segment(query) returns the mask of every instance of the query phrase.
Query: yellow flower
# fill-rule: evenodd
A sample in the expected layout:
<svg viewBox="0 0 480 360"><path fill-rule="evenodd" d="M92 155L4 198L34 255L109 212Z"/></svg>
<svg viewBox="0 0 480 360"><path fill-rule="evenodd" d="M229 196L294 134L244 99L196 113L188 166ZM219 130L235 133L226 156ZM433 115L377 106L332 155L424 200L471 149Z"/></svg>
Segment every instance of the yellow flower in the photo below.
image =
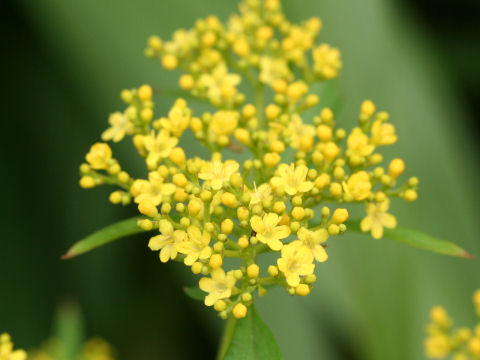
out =
<svg viewBox="0 0 480 360"><path fill-rule="evenodd" d="M175 192L176 188L175 184L169 183L164 183L164 179L160 175L158 172L149 172L149 180L140 179L135 181L131 188L132 193L135 197L134 201L137 203L141 203L142 201L147 200L151 201L153 205L158 206L163 200L165 196L170 196Z"/></svg>
<svg viewBox="0 0 480 360"><path fill-rule="evenodd" d="M304 165L300 165L295 168L295 164L293 162L290 166L286 164L280 164L277 171L278 176L273 177L270 181L271 185L275 188L282 187L288 195L292 196L298 193L302 193L310 191L313 187L313 182L305 180L307 179L308 168Z"/></svg>
<svg viewBox="0 0 480 360"><path fill-rule="evenodd" d="M221 63L215 67L211 73L205 73L200 76L197 83L200 89L204 89L206 92L206 96L211 100L217 100L221 99L222 93L222 88L235 88L241 81L240 75L236 74L228 73L227 67L225 63Z"/></svg>
<svg viewBox="0 0 480 360"><path fill-rule="evenodd" d="M384 145L389 145L394 144L397 140L397 136L395 133L395 128L393 124L384 123L380 120L376 120L372 125L371 132L371 143L377 146Z"/></svg>
<svg viewBox="0 0 480 360"><path fill-rule="evenodd" d="M305 124L302 121L301 117L297 114L293 114L290 121L288 125L288 129L291 133L290 141L290 145L293 149L297 149L300 147L300 143L301 139L305 136L310 136L313 138L315 135L315 128L313 125Z"/></svg>
<svg viewBox="0 0 480 360"><path fill-rule="evenodd" d="M205 162L200 171L198 177L203 180L208 181L213 190L219 190L223 187L223 183L229 180L232 174L234 174L239 168L239 164L234 160L228 160L223 163L217 160L209 162Z"/></svg>
<svg viewBox="0 0 480 360"><path fill-rule="evenodd" d="M172 41L165 43L165 52L180 55L184 55L188 53L191 49L197 46L198 40L196 31L192 30L187 30L181 29L174 32Z"/></svg>
<svg viewBox="0 0 480 360"><path fill-rule="evenodd" d="M322 245L328 238L328 233L326 229L320 229L315 231L311 231L303 227L298 230L297 234L298 238L302 243L305 246L310 249L315 259L320 262L324 262L328 259L328 255L325 249Z"/></svg>
<svg viewBox="0 0 480 360"><path fill-rule="evenodd" d="M119 112L115 112L109 116L109 120L108 121L111 126L102 133L102 140L106 141L113 140L114 142L118 142L122 140L126 136L124 135L129 135L133 134L134 128L133 124L124 113Z"/></svg>
<svg viewBox="0 0 480 360"><path fill-rule="evenodd" d="M100 338L91 338L84 344L82 352L78 360L114 360L113 351L112 346L104 340Z"/></svg>
<svg viewBox="0 0 480 360"><path fill-rule="evenodd" d="M263 83L271 85L278 79L288 79L291 77L291 73L289 69L286 61L282 58L274 58L267 56L262 56L260 59L260 69L259 80Z"/></svg>
<svg viewBox="0 0 480 360"><path fill-rule="evenodd" d="M391 228L395 228L397 224L396 218L392 215L387 212L390 203L389 199L385 200L385 201L378 204L368 203L366 205L367 216L361 221L361 230L365 232L370 231L372 236L376 239L380 239L383 235L383 227Z"/></svg>
<svg viewBox="0 0 480 360"><path fill-rule="evenodd" d="M216 268L211 271L211 278L205 277L201 278L199 282L199 286L201 290L208 293L204 301L206 306L211 306L215 304L218 300L228 298L231 296L231 292L236 282L234 275L234 271L230 271L227 273L221 268Z"/></svg>
<svg viewBox="0 0 480 360"><path fill-rule="evenodd" d="M348 137L347 142L348 148L352 155L356 155L361 157L365 157L371 154L375 150L375 146L370 144L367 136L360 128L356 127L352 131Z"/></svg>
<svg viewBox="0 0 480 360"><path fill-rule="evenodd" d="M204 260L210 257L212 250L209 245L211 237L209 233L204 230L202 234L201 230L196 226L192 225L187 228L187 236L185 240L177 245L177 251L188 256L183 260L186 265L190 266L199 259Z"/></svg>
<svg viewBox="0 0 480 360"><path fill-rule="evenodd" d="M251 207L258 204L262 203L264 200L269 201L273 200L272 190L269 184L265 183L266 184L263 184L258 187L254 184L254 188L251 192L250 190L251 199L249 205Z"/></svg>
<svg viewBox="0 0 480 360"><path fill-rule="evenodd" d="M231 111L223 110L217 112L214 114L210 125L210 129L218 136L225 135L231 135L236 128L238 123L238 119L239 115L237 111Z"/></svg>
<svg viewBox="0 0 480 360"><path fill-rule="evenodd" d="M343 182L343 186L344 192L351 195L354 200L364 200L370 195L372 186L369 174L365 171L360 171L350 176L347 182Z"/></svg>
<svg viewBox="0 0 480 360"><path fill-rule="evenodd" d="M4 333L0 335L0 360L25 360L27 357L27 353L23 350L13 350L14 345L11 341L10 335L6 333Z"/></svg>
<svg viewBox="0 0 480 360"><path fill-rule="evenodd" d="M285 276L288 286L296 287L300 282L300 276L304 276L313 274L315 266L313 263L313 255L309 248L303 245L301 241L297 240L283 247L281 253L281 257L277 261L278 268Z"/></svg>
<svg viewBox="0 0 480 360"><path fill-rule="evenodd" d="M184 241L186 236L185 231L181 230L174 230L172 224L168 220L162 219L160 221L159 228L161 235L158 235L151 238L148 245L150 249L154 251L161 250L159 255L161 262L166 262L170 259L175 259L177 255L177 245Z"/></svg>
<svg viewBox="0 0 480 360"><path fill-rule="evenodd" d="M177 100L177 101L170 111L169 110L168 118L160 118L160 124L163 128L167 130L176 137L180 137L185 130L187 129L190 122L190 118L191 112L186 106L186 102Z"/></svg>
<svg viewBox="0 0 480 360"><path fill-rule="evenodd" d="M451 347L449 339L445 334L437 334L431 336L425 340L425 351L427 356L433 358L438 358L440 359L446 357L450 353Z"/></svg>
<svg viewBox="0 0 480 360"><path fill-rule="evenodd" d="M170 137L170 135L168 131L164 129L160 129L157 134L153 131L148 136L144 136L143 141L145 148L148 152L148 155L146 161L149 168L153 168L157 165L159 160L166 158L169 156L172 150L178 143L178 139L174 137Z"/></svg>
<svg viewBox="0 0 480 360"><path fill-rule="evenodd" d="M338 73L342 66L342 63L340 59L340 54L339 50L335 48L331 48L328 44L322 44L314 49L313 52L314 65L313 66L314 72L321 77L328 79L336 77Z"/></svg>
<svg viewBox="0 0 480 360"><path fill-rule="evenodd" d="M281 249L283 244L280 240L289 236L291 231L287 225L283 225L277 226L281 219L277 214L273 213L268 213L263 216L263 218L257 215L252 216L250 222L252 229L256 232L256 236L259 241L268 245L272 250L277 251Z"/></svg>
<svg viewBox="0 0 480 360"><path fill-rule="evenodd" d="M90 151L86 154L86 159L93 169L99 170L106 169L109 167L112 156L112 151L108 145L104 143L96 143L90 147Z"/></svg>

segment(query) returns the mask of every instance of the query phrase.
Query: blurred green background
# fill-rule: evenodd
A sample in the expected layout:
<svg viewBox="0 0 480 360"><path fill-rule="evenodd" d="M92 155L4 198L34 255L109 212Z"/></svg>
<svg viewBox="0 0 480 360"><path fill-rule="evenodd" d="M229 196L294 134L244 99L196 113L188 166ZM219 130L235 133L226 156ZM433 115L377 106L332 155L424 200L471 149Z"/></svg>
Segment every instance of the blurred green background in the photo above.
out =
<svg viewBox="0 0 480 360"><path fill-rule="evenodd" d="M73 299L82 306L87 335L101 335L116 347L122 359L213 359L222 325L213 312L183 295L182 285L195 282L188 269L178 264L161 265L156 254L148 250L146 237L126 239L65 263L59 256L76 240L109 223L135 213L134 209L113 206L107 202L108 189L81 190L78 186L78 167L89 147L106 127L108 114L122 108L119 91L146 83L163 88L174 88L176 75L163 71L158 63L142 57L147 37L153 33L167 38L175 28L191 26L195 19L213 13L224 19L236 9L236 1L156 0L126 1L70 0L10 1L2 4L2 101L2 199L0 267L0 331L10 331L17 344L28 349L39 345L50 334L54 312L60 302ZM480 256L478 143L474 144L478 130L479 59L478 27L471 14L478 4L466 1L448 5L425 1L359 0L284 0L287 16L296 22L316 14L324 21L322 40L341 48L344 64L340 87L345 100L340 120L348 129L354 123L360 101L370 97L382 110L388 110L401 138L386 154L404 156L408 173L421 178L420 197L416 204L393 203L394 211L400 223L456 242L472 253ZM378 360L423 359L423 332L430 306L443 303L459 324L472 325L474 318L470 295L480 286L480 261L442 257L386 240L376 241L363 236L349 235L330 243L328 263L317 266L318 284L309 298L290 297L280 290L271 292L257 303L259 311L276 336L285 359ZM128 145L113 148L127 170L140 174L141 168ZM156 99L159 109L166 111L174 99Z"/></svg>

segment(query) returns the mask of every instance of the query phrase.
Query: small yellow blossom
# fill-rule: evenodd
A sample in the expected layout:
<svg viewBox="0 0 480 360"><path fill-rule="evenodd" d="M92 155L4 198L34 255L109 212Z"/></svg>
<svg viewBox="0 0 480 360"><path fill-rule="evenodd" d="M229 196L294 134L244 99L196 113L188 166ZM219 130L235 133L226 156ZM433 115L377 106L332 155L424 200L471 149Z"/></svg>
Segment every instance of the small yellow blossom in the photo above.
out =
<svg viewBox="0 0 480 360"><path fill-rule="evenodd" d="M450 353L451 347L449 339L446 335L442 334L438 334L430 337L425 340L425 350L428 357L441 359L445 357Z"/></svg>
<svg viewBox="0 0 480 360"><path fill-rule="evenodd" d="M305 246L304 246L302 241L297 240L283 247L281 253L281 257L277 261L278 268L285 276L288 286L296 287L300 282L300 276L312 275L315 267L313 263L314 257L311 250Z"/></svg>
<svg viewBox="0 0 480 360"><path fill-rule="evenodd" d="M187 228L187 236L185 240L177 245L177 251L188 256L183 260L186 265L190 266L199 259L204 260L209 258L212 252L212 248L209 246L211 237L209 233L204 230L202 234L201 230L197 226L193 225Z"/></svg>
<svg viewBox="0 0 480 360"><path fill-rule="evenodd" d="M176 137L180 137L185 130L187 129L190 122L190 110L186 108L186 103L177 101L168 114L168 118L161 118L160 121L161 126Z"/></svg>
<svg viewBox="0 0 480 360"><path fill-rule="evenodd" d="M23 360L27 359L27 353L23 350L13 350L14 345L11 341L10 335L6 333L4 333L0 335L0 360Z"/></svg>
<svg viewBox="0 0 480 360"><path fill-rule="evenodd" d="M360 171L350 176L347 182L343 182L343 190L348 194L352 196L354 200L364 200L370 195L372 186L369 174L365 171Z"/></svg>
<svg viewBox="0 0 480 360"><path fill-rule="evenodd" d="M204 301L206 306L211 306L215 304L218 300L228 298L231 296L232 289L236 282L234 275L234 271L230 271L226 273L222 268L216 268L211 271L211 277L205 277L201 278L199 282L199 286L201 290L208 293Z"/></svg>
<svg viewBox="0 0 480 360"><path fill-rule="evenodd" d="M250 192L251 198L249 205L251 207L258 204L262 203L264 201L271 201L273 198L272 190L269 184L265 183L257 187L254 183L254 189Z"/></svg>
<svg viewBox="0 0 480 360"><path fill-rule="evenodd" d="M294 114L291 119L289 123L288 128L291 132L290 145L292 148L297 149L299 148L301 143L301 139L308 136L313 138L316 132L314 126L308 124L304 124L301 118L298 114Z"/></svg>
<svg viewBox="0 0 480 360"><path fill-rule="evenodd" d="M177 255L177 245L184 241L186 235L185 231L181 230L174 230L172 225L168 220L162 219L160 221L159 228L161 235L158 235L151 238L148 245L151 250L156 251L160 250L159 256L161 261L165 263L170 259L175 259Z"/></svg>
<svg viewBox="0 0 480 360"><path fill-rule="evenodd" d="M158 206L162 201L165 196L170 196L175 192L176 188L175 184L169 183L165 183L163 178L161 177L159 173L155 171L149 173L149 180L140 179L135 181L132 186L131 192L134 193L136 203L140 203L145 200L151 201L153 205Z"/></svg>
<svg viewBox="0 0 480 360"><path fill-rule="evenodd" d="M320 76L327 79L335 78L342 66L342 63L340 59L340 54L339 50L335 48L331 48L328 44L322 44L313 50L314 68L314 72Z"/></svg>
<svg viewBox="0 0 480 360"><path fill-rule="evenodd" d="M95 143L90 149L89 153L87 153L86 158L87 161L93 169L100 170L104 169L108 169L109 166L112 159L112 152L110 148L107 144L103 143Z"/></svg>
<svg viewBox="0 0 480 360"><path fill-rule="evenodd" d="M221 99L222 93L222 88L228 87L235 88L241 81L241 77L237 74L228 73L228 69L225 63L221 63L210 73L205 73L200 76L197 83L198 87L205 90L207 96L210 100L215 99Z"/></svg>
<svg viewBox="0 0 480 360"><path fill-rule="evenodd" d="M288 79L291 77L291 73L285 60L281 58L274 58L267 56L263 56L260 60L260 69L259 80L263 83L271 85L278 79Z"/></svg>
<svg viewBox="0 0 480 360"><path fill-rule="evenodd" d="M392 215L387 212L390 202L388 198L384 202L377 204L371 203L367 203L366 207L367 215L361 222L361 230L365 232L370 231L372 236L376 239L380 239L383 235L383 227L391 228L395 228L397 224L396 218Z"/></svg>
<svg viewBox="0 0 480 360"><path fill-rule="evenodd" d="M201 169L200 173L198 175L199 178L208 182L213 190L220 190L225 182L229 180L232 174L234 174L239 168L239 163L233 160L228 160L223 163L217 160L209 162L205 162Z"/></svg>
<svg viewBox="0 0 480 360"><path fill-rule="evenodd" d="M307 181L307 177L308 169L305 165L300 165L296 167L293 163L290 165L284 164L280 164L277 171L278 176L273 177L270 181L274 188L282 187L288 195L294 196L298 193L304 193L310 191L313 187L313 182Z"/></svg>
<svg viewBox="0 0 480 360"><path fill-rule="evenodd" d="M156 135L153 130L149 135L144 137L143 141L145 148L148 152L148 155L146 159L147 164L149 168L155 167L161 159L168 158L172 150L178 143L178 139L174 137L170 137L170 135L168 131L164 129L160 129Z"/></svg>
<svg viewBox="0 0 480 360"><path fill-rule="evenodd" d="M361 157L365 157L371 154L375 150L375 146L369 143L368 136L359 128L357 127L353 129L348 138L347 141L348 148L352 155L356 155Z"/></svg>
<svg viewBox="0 0 480 360"><path fill-rule="evenodd" d="M298 239L301 241L303 245L310 249L315 259L320 262L324 262L328 259L328 255L325 249L322 245L328 238L329 235L326 229L321 229L314 231L309 230L303 227L298 230L297 235Z"/></svg>
<svg viewBox="0 0 480 360"><path fill-rule="evenodd" d="M285 225L278 225L280 221L280 217L274 213L268 213L263 216L263 218L257 215L252 216L250 222L252 229L256 232L256 236L259 241L268 245L272 250L277 251L282 248L283 244L280 240L285 238L290 235L290 228Z"/></svg>
<svg viewBox="0 0 480 360"><path fill-rule="evenodd" d="M384 145L389 145L394 144L397 140L397 136L395 133L395 128L393 124L386 124L379 120L373 122L371 130L371 143L377 146Z"/></svg>
<svg viewBox="0 0 480 360"><path fill-rule="evenodd" d="M134 125L124 113L119 112L115 112L109 116L109 121L110 127L101 134L102 140L107 141L111 140L114 142L118 142L122 140L126 136L124 135L129 135L133 134L134 129Z"/></svg>
<svg viewBox="0 0 480 360"><path fill-rule="evenodd" d="M229 135L233 133L237 126L239 114L235 111L217 111L213 116L210 128L217 136L223 135Z"/></svg>

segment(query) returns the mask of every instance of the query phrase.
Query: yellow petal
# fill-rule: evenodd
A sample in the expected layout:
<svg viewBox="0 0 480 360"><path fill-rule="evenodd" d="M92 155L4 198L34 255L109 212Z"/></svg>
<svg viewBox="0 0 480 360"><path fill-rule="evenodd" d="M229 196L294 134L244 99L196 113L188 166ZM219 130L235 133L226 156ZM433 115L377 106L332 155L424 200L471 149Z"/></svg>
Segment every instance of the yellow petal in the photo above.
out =
<svg viewBox="0 0 480 360"><path fill-rule="evenodd" d="M148 246L152 251L156 251L160 249L161 249L165 242L164 243L164 238L166 238L162 235L158 235L153 237L149 240Z"/></svg>
<svg viewBox="0 0 480 360"><path fill-rule="evenodd" d="M277 214L273 213L267 213L263 218L263 222L265 225L265 227L270 229L274 227L278 224L279 220L279 216Z"/></svg>
<svg viewBox="0 0 480 360"><path fill-rule="evenodd" d="M210 306L214 305L214 304L218 299L218 297L214 294L210 294L206 296L204 302L206 306Z"/></svg>
<svg viewBox="0 0 480 360"><path fill-rule="evenodd" d="M173 234L173 227L171 223L168 220L162 219L159 224L159 229L162 235L168 235L166 236Z"/></svg>
<svg viewBox="0 0 480 360"><path fill-rule="evenodd" d="M309 181L305 181L301 183L298 188L298 191L303 192L307 192L311 190L313 188L314 184L314 183Z"/></svg>
<svg viewBox="0 0 480 360"><path fill-rule="evenodd" d="M283 243L279 240L275 238L269 238L267 242L267 244L272 250L277 251L281 250L283 246Z"/></svg>
<svg viewBox="0 0 480 360"><path fill-rule="evenodd" d="M259 233L263 233L265 230L265 228L261 217L257 215L253 215L250 221L250 223L252 228L255 232Z"/></svg>
<svg viewBox="0 0 480 360"><path fill-rule="evenodd" d="M396 216L390 215L392 214L385 213L383 217L383 226L384 226L388 228L395 228L397 225L397 221L395 217Z"/></svg>
<svg viewBox="0 0 480 360"><path fill-rule="evenodd" d="M383 234L383 227L381 223L377 222L373 222L371 230L371 234L373 238L378 239L382 238Z"/></svg>
<svg viewBox="0 0 480 360"><path fill-rule="evenodd" d="M275 238L280 239L282 239L287 237L290 235L291 231L290 227L286 225L276 226L272 231L272 234Z"/></svg>
<svg viewBox="0 0 480 360"><path fill-rule="evenodd" d="M362 220L360 224L360 227L363 232L368 232L372 227L373 219L371 216L367 216L363 219Z"/></svg>
<svg viewBox="0 0 480 360"><path fill-rule="evenodd" d="M328 259L328 255L324 247L320 245L321 246L316 246L312 251L315 258L318 262L324 262Z"/></svg>

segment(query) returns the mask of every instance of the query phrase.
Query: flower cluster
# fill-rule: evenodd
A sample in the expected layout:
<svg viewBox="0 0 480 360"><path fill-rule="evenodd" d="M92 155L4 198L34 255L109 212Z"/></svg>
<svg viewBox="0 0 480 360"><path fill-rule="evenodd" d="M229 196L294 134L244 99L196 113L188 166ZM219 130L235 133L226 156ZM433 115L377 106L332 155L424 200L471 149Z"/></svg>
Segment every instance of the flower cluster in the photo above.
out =
<svg viewBox="0 0 480 360"><path fill-rule="evenodd" d="M23 360L27 359L27 353L23 350L14 350L14 345L11 340L10 335L6 333L2 333L4 334L0 334L0 360Z"/></svg>
<svg viewBox="0 0 480 360"><path fill-rule="evenodd" d="M255 292L262 296L270 286L283 286L291 295L307 296L315 282L314 266L327 260L326 241L347 231L348 204L364 204L367 214L359 226L375 238L381 238L385 227L396 227L396 218L388 212L391 197L414 201L417 197L418 178L412 177L402 184L398 179L405 169L404 160L394 158L385 166L378 150L397 141L397 136L386 112L378 111L372 101L366 100L361 104L357 126L349 132L339 127L332 109L322 106L317 95L310 92L311 84L336 77L341 66L339 51L317 41L322 22L315 17L298 26L287 21L277 0L248 0L240 4L240 14L231 16L225 25L213 16L197 21L193 29L175 31L172 40L165 42L155 36L149 39L146 54L152 58L160 58L165 69L182 69L179 86L190 93L184 95L207 101L214 110L196 115L184 99L177 99L165 117L154 112L153 87L146 85L120 93L127 109L110 115L110 126L102 135L103 140L117 142L128 136L148 169L148 178L135 178L122 169L105 142L93 144L81 168L81 187L88 188L103 184L111 184L120 187L109 195L113 204L136 204L140 213L146 217L139 221L140 228L159 232L149 240L149 248L158 252L161 262L172 260L183 262L195 274L203 275L198 286L206 293L205 304L214 307L224 319L232 313L237 318L245 317ZM206 160L188 152L182 136L189 132L212 153ZM257 256L268 251L278 256L265 270L260 268ZM314 116L306 116L306 110L317 107ZM239 86L242 81L248 82L243 94Z"/></svg>
<svg viewBox="0 0 480 360"><path fill-rule="evenodd" d="M428 357L438 359L444 359L451 356L453 360L476 360L480 359L480 289L474 293L473 302L476 309L477 317L477 323L473 330L466 327L462 327L457 329L453 329L452 322L444 308L440 306L433 307L430 313L431 322L427 327L428 338L425 341L425 352Z"/></svg>

